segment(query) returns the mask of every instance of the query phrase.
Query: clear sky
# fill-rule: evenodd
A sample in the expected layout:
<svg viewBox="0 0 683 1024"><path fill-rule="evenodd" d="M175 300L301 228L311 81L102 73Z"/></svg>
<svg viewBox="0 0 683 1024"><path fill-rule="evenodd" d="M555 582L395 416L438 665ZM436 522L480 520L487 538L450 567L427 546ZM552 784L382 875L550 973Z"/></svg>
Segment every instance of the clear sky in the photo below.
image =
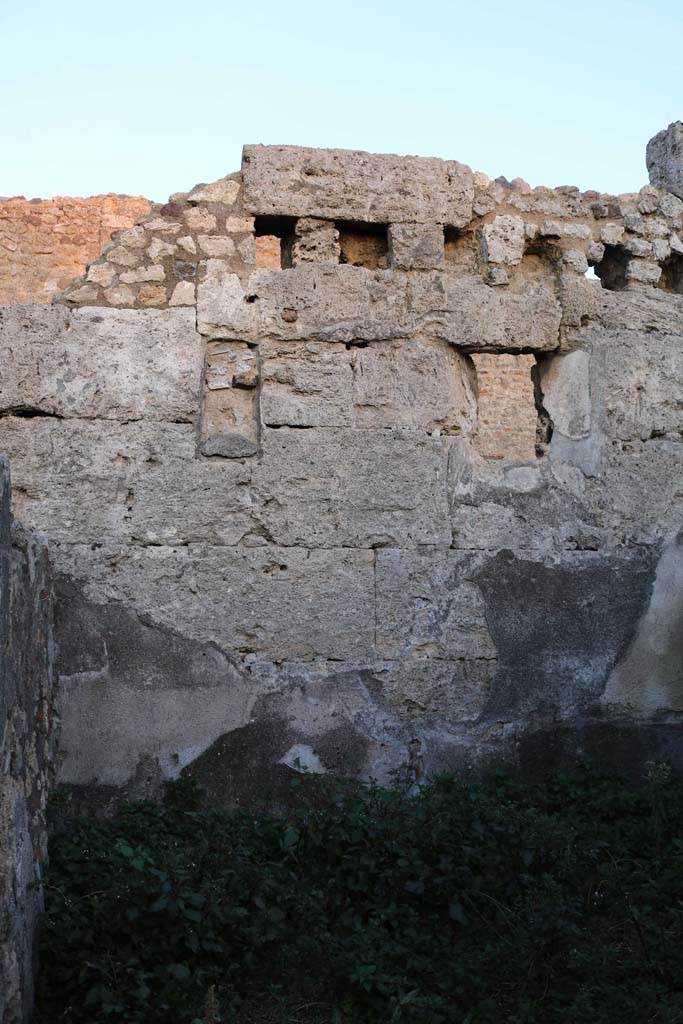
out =
<svg viewBox="0 0 683 1024"><path fill-rule="evenodd" d="M648 181L643 157L648 138L674 120L683 119L683 0L615 0L542 3L537 0L326 0L203 0L197 3L173 0L61 0L0 0L0 195L85 195L108 191L142 194L156 200L238 169L243 142L331 146L455 158L492 176L523 177L532 184L570 184L613 192L634 191Z"/></svg>

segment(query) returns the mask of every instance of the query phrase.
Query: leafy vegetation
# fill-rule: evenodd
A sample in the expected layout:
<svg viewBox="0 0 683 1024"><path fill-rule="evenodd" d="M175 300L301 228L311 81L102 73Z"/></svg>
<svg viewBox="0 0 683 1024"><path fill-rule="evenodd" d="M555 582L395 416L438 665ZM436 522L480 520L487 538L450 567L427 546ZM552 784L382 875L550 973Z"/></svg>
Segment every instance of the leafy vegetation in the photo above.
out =
<svg viewBox="0 0 683 1024"><path fill-rule="evenodd" d="M585 771L529 786L501 776L475 785L444 776L411 798L397 789L346 787L331 790L323 803L283 818L245 812L233 816L200 807L189 781L171 785L165 805L138 803L125 806L114 820L78 820L53 837L42 939L41 1022L144 1024L227 1024L253 1022L349 1024L526 1024L532 1022L584 1024L681 1024L683 1014L683 785L658 766L638 790Z"/></svg>

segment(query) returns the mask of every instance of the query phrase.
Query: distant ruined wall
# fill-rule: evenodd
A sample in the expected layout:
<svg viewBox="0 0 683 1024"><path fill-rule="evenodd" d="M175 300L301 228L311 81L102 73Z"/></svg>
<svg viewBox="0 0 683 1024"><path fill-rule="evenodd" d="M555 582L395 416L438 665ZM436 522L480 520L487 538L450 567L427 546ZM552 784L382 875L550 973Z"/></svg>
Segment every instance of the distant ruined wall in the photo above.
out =
<svg viewBox="0 0 683 1024"><path fill-rule="evenodd" d="M18 1024L29 1019L33 1001L34 940L37 917L42 908L41 873L46 856L47 839L45 809L52 774L55 733L53 694L52 580L45 542L10 521L10 482L7 461L0 456L0 1012L1 1024Z"/></svg>
<svg viewBox="0 0 683 1024"><path fill-rule="evenodd" d="M48 534L59 576L57 609L62 725L59 776L105 803L108 794L148 794L186 767L226 806L284 797L287 774L333 772L385 779L397 768L423 773L505 761L533 771L583 755L638 772L647 758L683 761L681 398L683 359L683 200L660 184L623 197L491 180L454 161L287 147L246 146L241 172L174 196L144 222L119 234L52 307L20 306L0 309L0 447L12 456L17 516Z"/></svg>
<svg viewBox="0 0 683 1024"><path fill-rule="evenodd" d="M96 257L114 232L128 227L149 214L152 204L144 198L110 194L83 198L56 197L50 200L17 198L0 199L0 304L38 302L49 302L76 276L82 273L87 263Z"/></svg>

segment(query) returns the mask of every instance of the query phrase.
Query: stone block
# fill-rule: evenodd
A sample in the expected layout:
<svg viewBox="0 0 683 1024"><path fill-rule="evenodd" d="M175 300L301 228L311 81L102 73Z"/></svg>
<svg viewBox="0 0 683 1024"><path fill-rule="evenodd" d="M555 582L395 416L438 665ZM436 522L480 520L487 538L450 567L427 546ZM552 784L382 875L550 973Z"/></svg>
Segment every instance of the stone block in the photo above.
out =
<svg viewBox="0 0 683 1024"><path fill-rule="evenodd" d="M436 434L465 434L471 431L476 421L476 388L472 366L466 358L445 342L416 339L404 342L378 342L356 350L353 361L353 426L367 428L410 428Z"/></svg>
<svg viewBox="0 0 683 1024"><path fill-rule="evenodd" d="M253 466L254 509L267 535L279 544L318 547L347 547L368 548L382 545L449 544L451 537L446 496L448 440L384 430L312 429L301 430L285 428L263 431L261 459Z"/></svg>
<svg viewBox="0 0 683 1024"><path fill-rule="evenodd" d="M474 195L473 175L469 168L457 162L410 156L379 155L355 151L328 149L324 150L290 146L246 145L243 151L242 167L245 207L249 213L260 215L283 215L381 223L408 221L435 222L461 227L470 220Z"/></svg>
<svg viewBox="0 0 683 1024"><path fill-rule="evenodd" d="M389 262L394 269L407 270L428 270L439 269L444 266L445 252L444 228L442 224L404 223L396 223L389 226Z"/></svg>
<svg viewBox="0 0 683 1024"><path fill-rule="evenodd" d="M298 547L218 547L194 544L177 547L101 547L72 545L55 552L59 569L75 579L84 580L84 595L90 601L120 600L134 609L149 612L155 623L178 631L188 638L212 642L229 654L255 654L257 659L272 660L354 659L371 656L374 637L374 552L343 549L311 550Z"/></svg>
<svg viewBox="0 0 683 1024"><path fill-rule="evenodd" d="M216 545L235 545L255 527L250 515L249 468L236 462L211 462L196 457L196 433L192 424L118 423L99 420L58 419L53 417L18 418L0 417L0 449L12 457L16 513L26 525L40 527L55 545L116 543L137 546L204 542Z"/></svg>
<svg viewBox="0 0 683 1024"><path fill-rule="evenodd" d="M489 223L482 228L482 256L488 263L515 266L521 262L525 245L525 227L524 222L520 217L509 215L498 215Z"/></svg>
<svg viewBox="0 0 683 1024"><path fill-rule="evenodd" d="M655 186L671 193L683 200L683 122L678 121L670 124L667 129L660 132L648 142L646 153L646 161L650 182Z"/></svg>
<svg viewBox="0 0 683 1024"><path fill-rule="evenodd" d="M89 307L69 312L62 307L19 306L0 309L0 357L4 366L0 383L0 408L5 411L22 410L56 416L127 420L141 419L191 422L196 417L203 359L202 342L196 331L191 310L167 310L159 311Z"/></svg>
<svg viewBox="0 0 683 1024"><path fill-rule="evenodd" d="M262 379L260 398L260 411L262 422L268 426L313 426L336 427L350 426L352 421L353 393L352 387L354 354L343 345L312 342L263 341L259 347Z"/></svg>
<svg viewBox="0 0 683 1024"><path fill-rule="evenodd" d="M340 255L339 232L333 222L312 218L302 218L296 220L292 253L293 266L308 262L330 262L335 264L339 263Z"/></svg>
<svg viewBox="0 0 683 1024"><path fill-rule="evenodd" d="M580 349L569 353L556 355L539 363L539 375L540 385L543 396L543 405L553 423L553 432L558 431L566 437L576 441L589 435L591 425L590 358L589 353Z"/></svg>
<svg viewBox="0 0 683 1024"><path fill-rule="evenodd" d="M382 657L390 659L418 658L439 660L480 659L496 659L496 649L487 625L485 603L475 579L477 560L472 554L445 549L439 550L425 548L415 551L386 548L377 551L377 650Z"/></svg>
<svg viewBox="0 0 683 1024"><path fill-rule="evenodd" d="M235 274L228 273L220 261L209 261L205 279L198 287L198 317L201 332L209 336L257 342L264 338L290 340L299 339L348 343L428 336L444 340L469 351L553 350L559 341L560 307L550 282L534 280L516 290L492 289L477 278L460 278L436 271L413 274L389 270L372 270L344 265L308 264L286 271L258 270L251 274L245 289Z"/></svg>

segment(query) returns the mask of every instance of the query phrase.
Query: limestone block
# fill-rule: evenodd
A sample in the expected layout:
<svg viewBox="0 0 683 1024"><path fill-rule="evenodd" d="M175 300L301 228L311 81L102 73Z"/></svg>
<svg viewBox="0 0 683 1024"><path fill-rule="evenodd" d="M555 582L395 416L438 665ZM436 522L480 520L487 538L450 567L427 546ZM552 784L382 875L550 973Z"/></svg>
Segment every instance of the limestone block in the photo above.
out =
<svg viewBox="0 0 683 1024"><path fill-rule="evenodd" d="M164 267L159 264L152 264L152 265L128 271L122 272L119 276L120 281L126 284L145 282L157 282L164 281L165 277ZM98 282L104 284L104 281Z"/></svg>
<svg viewBox="0 0 683 1024"><path fill-rule="evenodd" d="M116 271L114 267L107 263L99 262L89 265L86 275L86 280L106 287L112 284L116 276ZM72 299L76 297L72 292Z"/></svg>
<svg viewBox="0 0 683 1024"><path fill-rule="evenodd" d="M444 235L443 224L418 224L396 223L389 226L389 261L392 268L404 270L429 270L442 268L444 264Z"/></svg>
<svg viewBox="0 0 683 1024"><path fill-rule="evenodd" d="M646 160L650 181L656 187L672 193L683 200L683 122L678 121L670 124L668 128L655 135L648 143L646 153Z"/></svg>
<svg viewBox="0 0 683 1024"><path fill-rule="evenodd" d="M372 271L347 265L307 264L287 271L255 270L244 289L236 275L228 273L220 261L208 261L205 279L198 287L198 315L200 331L209 336L258 342L264 338L290 340L301 339L344 343L428 336L441 339L470 351L552 350L557 347L561 310L550 281L538 280L522 282L518 290L494 290L475 278L460 278L436 271L413 274L389 270Z"/></svg>
<svg viewBox="0 0 683 1024"><path fill-rule="evenodd" d="M601 240L606 244L613 245L617 245L622 240L624 233L624 228L622 224L612 223L608 223L603 225L600 231Z"/></svg>
<svg viewBox="0 0 683 1024"><path fill-rule="evenodd" d="M353 365L353 426L368 428L412 428L432 433L455 434L470 433L476 421L476 404L474 374L467 358L445 343L417 338L406 342L378 342L356 350Z"/></svg>
<svg viewBox="0 0 683 1024"><path fill-rule="evenodd" d="M191 231L206 234L216 229L217 225L217 219L210 211L202 207L191 207L184 212L184 219L187 226Z"/></svg>
<svg viewBox="0 0 683 1024"><path fill-rule="evenodd" d="M242 342L210 342L207 348L205 376L206 387L203 400L200 434L202 452L208 456L221 456L229 458L238 458L255 454L258 449L258 420L256 386L258 379L258 368L255 350Z"/></svg>
<svg viewBox="0 0 683 1024"><path fill-rule="evenodd" d="M381 685L382 700L403 719L416 724L432 721L440 724L470 722L477 719L485 708L498 663L495 658L454 658L442 659L414 656L397 661L387 661L373 671L373 676Z"/></svg>
<svg viewBox="0 0 683 1024"><path fill-rule="evenodd" d="M640 438L644 440L658 435L669 434L679 438L683 422L680 403L680 383L683 378L683 334L661 335L630 331L621 333L601 333L599 343L605 356L604 379L606 426L610 436L623 439Z"/></svg>
<svg viewBox="0 0 683 1024"><path fill-rule="evenodd" d="M212 258L229 257L233 255L235 250L235 244L232 238L225 236L221 236L199 235L198 242L201 252Z"/></svg>
<svg viewBox="0 0 683 1024"><path fill-rule="evenodd" d="M366 548L381 545L450 544L446 487L448 440L423 437L386 430L312 429L303 430L284 428L263 431L261 459L253 467L253 490L256 513L266 532L276 543L322 547L344 546Z"/></svg>
<svg viewBox="0 0 683 1024"><path fill-rule="evenodd" d="M267 426L320 426L331 427L351 425L353 400L352 384L353 380L352 365L354 356L344 345L309 342L264 341L258 348L262 364L262 382L260 400L261 420Z"/></svg>
<svg viewBox="0 0 683 1024"><path fill-rule="evenodd" d="M194 187L187 197L189 201L195 203L204 202L219 203L227 205L234 205L240 190L240 183L237 177L230 176L209 184L201 184Z"/></svg>
<svg viewBox="0 0 683 1024"><path fill-rule="evenodd" d="M520 263L524 252L525 240L525 228L523 220L519 217L508 215L500 215L495 217L491 223L485 224L482 230L482 254L484 259L490 263L514 266Z"/></svg>
<svg viewBox="0 0 683 1024"><path fill-rule="evenodd" d="M333 222L312 218L301 217L296 222L292 254L292 258L294 266L307 262L331 262L335 264L339 263L340 256L339 233Z"/></svg>
<svg viewBox="0 0 683 1024"><path fill-rule="evenodd" d="M245 343L233 342L212 342L207 346L206 365L206 385L209 390L220 390L228 388L254 388L258 381L258 370L256 350Z"/></svg>
<svg viewBox="0 0 683 1024"><path fill-rule="evenodd" d="M630 260L626 269L627 281L638 284L654 285L659 281L662 271L659 265L646 259L635 258Z"/></svg>
<svg viewBox="0 0 683 1024"><path fill-rule="evenodd" d="M134 306L136 298L135 291L130 287L126 285L120 285L108 288L104 292L104 296L105 300L115 307L130 307ZM78 295L79 301L85 301L85 297L82 292ZM75 295L71 295L72 300Z"/></svg>
<svg viewBox="0 0 683 1024"><path fill-rule="evenodd" d="M487 625L484 600L474 578L475 557L470 554L446 549L413 551L387 548L377 550L377 650L382 657L396 659L411 657L442 659L496 659L496 649Z"/></svg>
<svg viewBox="0 0 683 1024"><path fill-rule="evenodd" d="M169 300L169 307L177 306L194 305L195 301L195 286L193 282L189 281L180 281L175 287Z"/></svg>
<svg viewBox="0 0 683 1024"><path fill-rule="evenodd" d="M256 394L252 389L231 388L219 390L206 390L204 397L200 432L201 450L205 456L221 456L227 458L240 458L256 454L258 450L258 419Z"/></svg>
<svg viewBox="0 0 683 1024"><path fill-rule="evenodd" d="M67 312L61 307L19 306L0 309L0 348L3 370L0 382L0 409L27 409L60 416L129 420L145 418L151 420L190 421L196 416L203 357L201 340L195 329L193 313L189 310L142 310L89 307Z"/></svg>
<svg viewBox="0 0 683 1024"><path fill-rule="evenodd" d="M190 638L217 643L226 653L252 653L264 660L356 659L370 656L374 638L374 552L344 549L312 550L296 547L216 547L192 544L183 546L109 547L95 548L78 545L60 548L56 553L58 570L85 581L85 595L92 601L121 600L135 609L145 610L157 624L174 628Z"/></svg>
<svg viewBox="0 0 683 1024"><path fill-rule="evenodd" d="M99 420L58 419L53 417L18 418L0 417L0 450L6 451L12 460L17 517L45 532L53 545L113 543L139 545L180 544L204 542L216 545L234 545L254 529L250 512L249 467L238 462L211 462L196 457L196 433L192 424L116 423Z"/></svg>
<svg viewBox="0 0 683 1024"><path fill-rule="evenodd" d="M458 227L465 225L471 217L474 189L472 170L458 162L408 156L378 155L355 151L306 149L301 147L248 145L244 147L242 166L245 194L245 208L252 214L271 214L384 223L407 221L437 222Z"/></svg>
<svg viewBox="0 0 683 1024"><path fill-rule="evenodd" d="M566 437L577 440L587 436L590 432L591 420L591 402L589 370L590 366L589 352L576 350L566 354L559 354L543 361L539 366L540 385L543 396L543 405L553 422L553 431L558 431Z"/></svg>

